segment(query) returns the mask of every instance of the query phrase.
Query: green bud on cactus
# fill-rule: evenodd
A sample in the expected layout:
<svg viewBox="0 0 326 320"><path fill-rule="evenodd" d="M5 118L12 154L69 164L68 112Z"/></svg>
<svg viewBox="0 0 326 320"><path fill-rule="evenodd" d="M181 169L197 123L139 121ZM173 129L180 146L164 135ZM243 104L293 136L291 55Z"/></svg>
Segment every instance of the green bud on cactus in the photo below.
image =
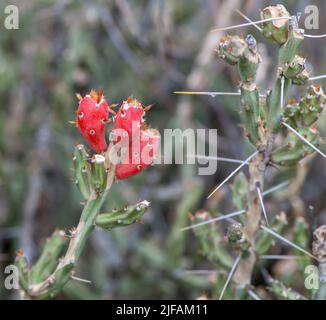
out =
<svg viewBox="0 0 326 320"><path fill-rule="evenodd" d="M320 114L324 108L326 103L326 97L321 87L312 85L308 88L306 96L301 99L299 104L301 115L302 113L302 125L306 126L310 126L311 125L318 120Z"/></svg>
<svg viewBox="0 0 326 320"><path fill-rule="evenodd" d="M98 227L109 230L118 227L126 226L140 221L142 217L148 208L150 204L148 201L144 200L140 202L132 205L130 205L125 207L125 208L107 213L100 214L96 217L95 224Z"/></svg>
<svg viewBox="0 0 326 320"><path fill-rule="evenodd" d="M250 34L246 37L245 41L246 45L246 48L243 54L238 63L238 65L240 76L242 81L247 82L252 82L255 80L257 71L259 64L261 61L261 57L259 53L258 52L256 39L251 35Z"/></svg>
<svg viewBox="0 0 326 320"><path fill-rule="evenodd" d="M219 56L223 59L228 63L232 65L234 65L238 63L241 58L242 58L244 53L247 48L247 45L244 39L236 35L232 36L227 36L223 38L222 38L219 44L218 51Z"/></svg>
<svg viewBox="0 0 326 320"><path fill-rule="evenodd" d="M279 20L268 21L263 23L262 28L264 36L268 39L281 45L287 41L288 37L288 19L277 19ZM291 17L289 13L283 5L279 4L275 6L271 6L264 8L261 12L261 19L279 18L283 17L287 18Z"/></svg>
<svg viewBox="0 0 326 320"><path fill-rule="evenodd" d="M194 232L199 241L201 249L201 252L206 258L217 266L223 266L229 269L232 265L232 260L230 256L225 249L220 232L216 232L217 224L215 223L209 223L194 229ZM196 224L199 223L204 222L212 218L211 214L207 211L201 210L191 217L192 223Z"/></svg>
<svg viewBox="0 0 326 320"><path fill-rule="evenodd" d="M244 234L243 226L239 223L233 223L232 225L228 227L227 232L227 238L229 242L234 248L242 251L246 251L249 247L249 244Z"/></svg>
<svg viewBox="0 0 326 320"><path fill-rule="evenodd" d="M301 73L305 69L306 65L306 59L299 55L295 55L294 59L290 62L286 64L285 69L283 75L287 78L293 79L294 78Z"/></svg>
<svg viewBox="0 0 326 320"><path fill-rule="evenodd" d="M296 100L290 99L289 99L288 103L284 110L283 117L284 115L284 119L291 127L296 128L298 127L300 122L301 116L299 105L299 104Z"/></svg>
<svg viewBox="0 0 326 320"><path fill-rule="evenodd" d="M93 186L96 191L100 193L104 191L106 186L106 174L105 161L105 157L99 154L95 154L91 159L91 166L92 172L91 177Z"/></svg>
<svg viewBox="0 0 326 320"><path fill-rule="evenodd" d="M302 72L295 76L292 80L292 84L297 85L306 85L308 83L309 79L309 74L307 70L305 68Z"/></svg>
<svg viewBox="0 0 326 320"><path fill-rule="evenodd" d="M79 144L75 146L75 149L73 159L77 187L78 187L81 193L85 199L89 199L89 197L91 193L92 188L91 183L91 166L89 162L88 163L89 156L85 149L84 145L80 144Z"/></svg>

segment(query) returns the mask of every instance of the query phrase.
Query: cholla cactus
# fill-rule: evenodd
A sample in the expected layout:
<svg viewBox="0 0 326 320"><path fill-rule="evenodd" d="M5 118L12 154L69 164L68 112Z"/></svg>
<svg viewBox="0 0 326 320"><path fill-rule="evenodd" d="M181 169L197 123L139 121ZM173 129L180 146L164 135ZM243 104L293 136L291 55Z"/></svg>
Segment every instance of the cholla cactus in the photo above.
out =
<svg viewBox="0 0 326 320"><path fill-rule="evenodd" d="M262 27L256 26L267 39L280 47L274 89L263 92L256 82L256 74L262 59L258 51L256 40L251 34L243 38L237 35L229 35L222 38L217 49L219 57L229 64L238 68L240 79L240 111L245 134L255 151L211 193L210 197L245 165L249 165L249 176L239 173L235 178L232 189L233 206L238 211L211 219L209 213L198 212L192 220L194 224L186 229L193 228L200 242L204 255L227 272L224 283L219 285L219 298L228 297L243 299L251 298L260 299L252 284L256 270L262 269L265 274L266 289L262 289L263 296L285 299L306 299L303 295L296 292L278 280L271 278L264 267L264 259L287 258L268 254L276 241L282 241L294 248L298 264L303 276L306 265L320 260L316 252L310 253L309 229L304 217L298 217L293 225L289 224L283 211L272 218L265 209L264 196L270 192L264 189L266 169L271 166L285 170L296 167L300 161L317 152L326 158L325 154L319 149L321 139L318 129L317 122L326 103L326 97L320 85L309 82L309 73L306 66L306 59L300 55L299 49L305 37L305 32L298 27L297 18L290 15L282 4L265 8L261 11ZM228 229L226 236L235 254L223 249L219 254L207 252L211 250L219 250L221 236L215 235L222 229L210 228L207 224L227 219L232 224ZM305 95L298 100L289 99L291 86L306 86L306 89L299 89ZM237 256L229 269L225 269L233 255ZM325 237L318 236L325 246ZM204 218L206 222L196 223ZM236 216L239 222L232 220ZM206 228L200 233L199 228ZM287 238L292 234L292 240ZM283 235L287 230L287 237ZM226 293L228 287L231 292Z"/></svg>
<svg viewBox="0 0 326 320"><path fill-rule="evenodd" d="M22 251L17 252L16 265L21 273L19 278L22 296L29 299L43 299L55 296L74 275L74 269L88 238L95 227L108 230L118 227L127 226L140 220L150 204L146 199L133 205L129 205L122 209L106 213L99 213L102 205L106 199L114 179L126 179L148 168L153 162L157 154L159 145L159 134L156 130L148 128L145 122L144 115L149 108L143 108L137 100L130 98L122 104L117 114L112 109L115 105L108 106L103 91L92 91L84 97L77 95L79 102L75 123L85 141L91 150L87 151L83 144L76 144L73 159L75 171L75 182L86 202L77 227L70 230L69 234L61 230L57 230L47 240L40 257L34 265L29 268L27 260ZM106 134L106 128L110 121L109 117L111 113L116 115L113 119L113 129L111 133L111 141L107 145ZM131 132L133 127L137 128L135 132ZM126 158L124 154L132 154ZM136 160L133 159L136 152ZM139 149L135 148L138 143Z"/></svg>

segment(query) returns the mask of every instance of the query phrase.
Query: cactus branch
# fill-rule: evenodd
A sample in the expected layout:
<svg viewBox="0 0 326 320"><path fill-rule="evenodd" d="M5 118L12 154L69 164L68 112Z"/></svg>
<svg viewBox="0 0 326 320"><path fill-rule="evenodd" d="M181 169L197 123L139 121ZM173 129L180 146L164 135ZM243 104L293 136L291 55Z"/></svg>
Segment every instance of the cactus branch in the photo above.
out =
<svg viewBox="0 0 326 320"><path fill-rule="evenodd" d="M80 220L77 226L72 233L68 248L63 258L59 262L53 273L42 279L39 277L33 279L37 282L32 282L27 288L26 293L28 297L42 299L49 297L52 297L59 292L62 288L71 278L75 265L81 254L87 240L95 225L95 219L108 194L115 177L115 165L109 163L107 172L106 185L103 192L99 192L95 189L92 189L87 202L82 212ZM107 157L112 150L113 145L110 145L106 153ZM34 267L37 268L37 263Z"/></svg>
<svg viewBox="0 0 326 320"><path fill-rule="evenodd" d="M283 121L282 120L281 124L288 128L291 131L298 137L312 148L318 153L324 157L326 160L326 154L324 153L311 143L304 137L302 135L289 125Z"/></svg>

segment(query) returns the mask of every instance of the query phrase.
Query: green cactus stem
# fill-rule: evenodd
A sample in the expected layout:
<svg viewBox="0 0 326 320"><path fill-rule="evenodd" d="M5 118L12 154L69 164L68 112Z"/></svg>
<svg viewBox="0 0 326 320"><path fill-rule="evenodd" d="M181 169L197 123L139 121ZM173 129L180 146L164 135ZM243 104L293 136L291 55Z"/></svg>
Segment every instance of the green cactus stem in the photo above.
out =
<svg viewBox="0 0 326 320"><path fill-rule="evenodd" d="M23 252L21 250L16 253L16 255L15 264L18 269L19 273L19 282L20 286L23 290L27 290L30 282L30 271L29 269L27 260Z"/></svg>
<svg viewBox="0 0 326 320"><path fill-rule="evenodd" d="M258 52L256 39L250 34L246 36L245 42L246 46L242 56L240 58L238 62L238 67L240 76L242 81L245 82L251 83L255 80L258 67L261 61L261 57L259 53Z"/></svg>
<svg viewBox="0 0 326 320"><path fill-rule="evenodd" d="M47 239L43 249L41 255L37 261L31 269L30 280L31 284L41 282L53 272L56 266L58 259L62 253L64 248L67 243L68 238L66 236L64 231L60 230L55 230L51 237Z"/></svg>
<svg viewBox="0 0 326 320"><path fill-rule="evenodd" d="M217 266L223 266L227 268L231 268L232 264L232 259L225 249L223 245L223 239L220 233L216 232L217 224L212 223L204 225L199 228L195 228L194 232L200 243L201 253L210 261ZM212 218L212 215L207 211L201 210L191 217L192 223L197 224L208 220Z"/></svg>
<svg viewBox="0 0 326 320"><path fill-rule="evenodd" d="M292 166L297 165L299 161L314 152L313 148L312 148L304 142L293 133L289 131L287 137L285 140L283 146L280 147L272 152L271 161L276 164L283 166ZM314 145L318 146L320 142L320 138L319 134L317 130L312 128L299 128L297 131L305 138Z"/></svg>
<svg viewBox="0 0 326 320"><path fill-rule="evenodd" d="M283 102L287 100L291 84L292 79L286 77L284 73L287 67L288 66L294 64L297 56L296 53L302 42L304 38L304 31L296 26L296 20L292 19L289 25L289 29L290 29L287 41L281 46L279 53L279 61L278 76L274 88L267 96L267 106L268 110L267 121L267 126L271 131L272 134L276 134L280 129L280 119L283 111L283 107L281 104L282 99L281 98L283 92ZM281 82L284 81L284 84Z"/></svg>
<svg viewBox="0 0 326 320"><path fill-rule="evenodd" d="M273 90L268 92L266 97L267 111L267 116L266 123L267 121L267 126L270 130L272 134L276 134L281 128L280 121L282 113L281 99L282 91L282 76L278 76ZM291 79L283 78L284 83L283 96L283 101L287 101L291 83Z"/></svg>
<svg viewBox="0 0 326 320"><path fill-rule="evenodd" d="M307 222L304 217L300 216L295 219L295 220L293 228L293 239L294 243L307 250L309 247L310 237L309 230L309 226ZM311 258L302 252L297 253L296 251L296 253L300 258L298 261L298 265L301 272L304 273L304 271L307 265L311 264Z"/></svg>
<svg viewBox="0 0 326 320"><path fill-rule="evenodd" d="M114 145L110 145L104 157L100 162L97 158L92 161L93 168L88 166L87 155L83 146L79 145L75 149L76 175L86 188L82 188L81 193L85 196L85 190L89 187L92 182L101 189L91 188L91 192L82 212L78 226L70 232L70 241L65 255L60 259L58 264L55 263L61 251L65 238L61 232L57 231L47 242L40 258L30 272L30 277L34 281L29 281L26 290L23 285L20 286L25 290L25 295L30 298L35 299L43 299L55 296L70 279L74 271L75 265L81 254L86 242L94 228L96 218L108 194L115 177L115 166L108 159ZM90 181L87 174L86 177L81 170L83 164L87 166L87 171L90 167ZM21 258L16 262L20 264ZM103 176L103 170L107 173Z"/></svg>
<svg viewBox="0 0 326 320"><path fill-rule="evenodd" d="M99 214L96 218L95 225L100 228L109 230L118 227L126 226L140 221L142 217L148 208L150 204L148 201L144 200L133 205L126 206L125 208L119 210L115 210L111 212Z"/></svg>
<svg viewBox="0 0 326 320"><path fill-rule="evenodd" d="M259 96L258 89L255 83L250 83L248 84L244 82L240 85L241 95L241 106L242 110L241 112L242 116L247 137L253 145L256 145L260 138L259 137L258 129L259 125Z"/></svg>
<svg viewBox="0 0 326 320"><path fill-rule="evenodd" d="M233 205L236 209L237 210L241 210L246 207L246 196L248 192L249 188L248 180L243 172L241 172L235 176L232 187L231 186L232 192L232 201Z"/></svg>
<svg viewBox="0 0 326 320"><path fill-rule="evenodd" d="M319 119L320 114L324 108L326 103L326 97L321 87L317 85L318 86L311 85L307 90L306 94L300 101L299 106L301 115L301 124L304 126L310 126L314 123Z"/></svg>
<svg viewBox="0 0 326 320"><path fill-rule="evenodd" d="M74 147L76 148L75 149L73 159L76 180L76 184L81 193L86 200L89 199L91 192L92 188L91 183L91 167L89 162L88 161L90 157L86 151L84 145L80 144L79 144Z"/></svg>
<svg viewBox="0 0 326 320"><path fill-rule="evenodd" d="M95 191L100 193L104 191L106 187L106 177L107 175L105 165L105 157L99 154L95 154L91 159L92 167L91 166L92 172L91 178L92 180L92 184Z"/></svg>
<svg viewBox="0 0 326 320"><path fill-rule="evenodd" d="M278 299L285 300L307 300L306 298L297 292L292 289L285 286L281 281L270 278L269 285L269 289Z"/></svg>

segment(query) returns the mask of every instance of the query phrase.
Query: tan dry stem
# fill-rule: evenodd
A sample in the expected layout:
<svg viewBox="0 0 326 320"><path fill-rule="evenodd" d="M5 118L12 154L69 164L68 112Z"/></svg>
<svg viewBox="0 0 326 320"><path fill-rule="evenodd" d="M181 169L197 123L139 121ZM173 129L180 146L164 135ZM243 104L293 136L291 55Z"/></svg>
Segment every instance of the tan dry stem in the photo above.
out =
<svg viewBox="0 0 326 320"><path fill-rule="evenodd" d="M234 276L234 281L238 288L243 288L251 284L251 278L256 261L255 246L255 240L259 227L262 214L262 210L257 191L257 185L262 191L264 184L264 178L267 162L265 156L265 152L261 152L249 163L249 173L250 177L249 180L248 209L246 215L247 218L244 227L244 233L251 246L248 251L248 255L245 255L241 260Z"/></svg>

